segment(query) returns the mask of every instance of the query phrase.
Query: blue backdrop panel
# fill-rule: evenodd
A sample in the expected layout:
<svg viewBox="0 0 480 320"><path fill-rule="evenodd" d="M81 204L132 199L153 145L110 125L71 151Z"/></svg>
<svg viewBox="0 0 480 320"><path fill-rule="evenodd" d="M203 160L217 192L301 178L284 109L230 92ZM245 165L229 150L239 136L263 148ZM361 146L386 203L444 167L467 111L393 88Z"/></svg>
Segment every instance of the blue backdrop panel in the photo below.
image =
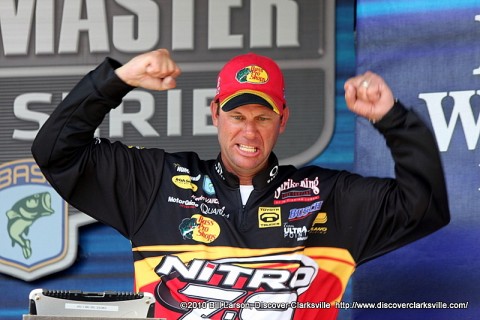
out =
<svg viewBox="0 0 480 320"><path fill-rule="evenodd" d="M418 112L434 132L441 150L441 154L446 174L452 218L451 224L435 234L364 265L357 270L353 283L353 300L360 302L427 302L468 303L468 307L461 309L357 309L352 311L353 319L477 319L480 314L480 279L477 274L480 269L480 249L478 235L480 224L480 121L479 117L480 103L480 41L480 0L423 0L419 1L401 0L358 0L357 13L357 72L372 70L383 76L391 86L397 98ZM356 170L365 175L393 176L391 158L383 140L366 120L358 119L356 133Z"/></svg>

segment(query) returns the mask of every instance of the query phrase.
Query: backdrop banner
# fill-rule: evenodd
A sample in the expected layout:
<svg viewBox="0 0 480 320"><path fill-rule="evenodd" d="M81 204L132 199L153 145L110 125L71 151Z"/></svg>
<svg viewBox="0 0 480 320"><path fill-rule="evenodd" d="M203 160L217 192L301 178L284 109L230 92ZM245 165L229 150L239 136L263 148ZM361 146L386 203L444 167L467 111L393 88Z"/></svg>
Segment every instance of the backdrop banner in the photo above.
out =
<svg viewBox="0 0 480 320"><path fill-rule="evenodd" d="M159 147L171 152L195 149L202 159L215 158L219 153L217 131L210 118L210 102L214 97L218 71L234 55L251 52L272 57L284 71L286 82L285 96L296 111L289 119L289 129L280 138L275 150L280 162L300 166L314 160L329 143L333 134L335 118L335 1L244 1L240 3L217 0L175 1L171 0L141 1L7 1L0 2L0 151L0 231L0 272L26 281L33 281L67 268L76 261L78 227L96 222L74 208L69 208L48 184L31 156L30 146L38 131L50 114L80 79L108 56L123 63L140 53L158 48L167 48L182 71L177 88L158 92L137 88L124 97L122 103L108 114L96 132L97 136L134 146ZM34 210L33 219L23 214L24 207L36 199L44 200ZM44 240L41 234L50 234Z"/></svg>
<svg viewBox="0 0 480 320"><path fill-rule="evenodd" d="M419 113L435 134L441 153L448 187L452 221L447 227L428 237L366 264L358 269L353 281L353 301L372 303L365 309L352 309L352 318L357 319L476 319L480 313L480 279L477 274L480 269L480 241L477 236L480 225L480 150L479 146L480 126L480 1L460 0L454 2L447 0L359 0L357 10L357 73L373 70L383 76L393 89L395 96L407 106ZM367 121L358 118L356 133L356 171L365 175L394 176L392 161L383 139Z"/></svg>

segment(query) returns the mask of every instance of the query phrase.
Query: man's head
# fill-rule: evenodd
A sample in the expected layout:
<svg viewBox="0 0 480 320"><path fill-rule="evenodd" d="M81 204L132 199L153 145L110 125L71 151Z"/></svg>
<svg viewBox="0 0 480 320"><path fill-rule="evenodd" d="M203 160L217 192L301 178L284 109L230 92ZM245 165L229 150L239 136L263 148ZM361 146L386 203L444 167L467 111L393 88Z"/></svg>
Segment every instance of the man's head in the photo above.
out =
<svg viewBox="0 0 480 320"><path fill-rule="evenodd" d="M211 104L212 117L213 123L218 129L222 160L227 170L237 175L240 179L240 184L251 184L251 180L257 173L268 165L268 158L280 134L284 131L289 114L284 95L284 82L283 75L277 64L269 58L250 53L235 57L226 64L219 73L217 84L217 93Z"/></svg>
<svg viewBox="0 0 480 320"><path fill-rule="evenodd" d="M286 106L283 74L277 64L270 58L252 53L248 53L234 57L223 67L218 76L217 83L217 91L214 100L219 103L222 110L229 111L239 106L247 104L259 104L269 107L281 116Z"/></svg>

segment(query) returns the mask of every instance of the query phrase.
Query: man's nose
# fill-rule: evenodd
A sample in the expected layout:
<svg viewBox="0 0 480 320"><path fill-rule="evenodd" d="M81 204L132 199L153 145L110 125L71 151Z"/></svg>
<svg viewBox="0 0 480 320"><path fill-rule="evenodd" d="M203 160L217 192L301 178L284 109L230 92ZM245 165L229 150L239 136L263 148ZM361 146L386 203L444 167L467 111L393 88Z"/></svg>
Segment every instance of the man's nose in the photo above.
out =
<svg viewBox="0 0 480 320"><path fill-rule="evenodd" d="M257 134L258 130L257 129L257 124L255 120L246 120L244 124L244 129L243 127L244 133L247 137L253 137Z"/></svg>

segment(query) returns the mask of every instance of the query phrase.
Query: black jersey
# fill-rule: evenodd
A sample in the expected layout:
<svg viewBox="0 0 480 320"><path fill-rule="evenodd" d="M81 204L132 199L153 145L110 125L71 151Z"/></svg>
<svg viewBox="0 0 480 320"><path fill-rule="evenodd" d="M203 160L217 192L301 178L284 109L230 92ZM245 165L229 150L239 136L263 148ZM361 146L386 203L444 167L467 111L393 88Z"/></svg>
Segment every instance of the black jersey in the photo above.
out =
<svg viewBox="0 0 480 320"><path fill-rule="evenodd" d="M117 106L132 88L121 81L113 72L118 62L108 59L79 83L56 109L40 131L32 147L32 152L45 177L64 199L83 212L116 229L131 241L135 268L135 290L153 292L157 298L156 317L194 319L334 319L338 313L334 303L341 300L351 274L359 264L427 235L449 222L449 212L443 172L435 141L431 133L415 114L397 103L375 127L384 135L395 162L395 179L364 177L349 172L310 166L299 168L279 164L275 155L271 155L268 167L253 179L254 188L246 204L242 204L237 177L227 171L220 159L202 160L193 152L169 153L162 149L129 147L121 143L94 137L94 131L109 111Z"/></svg>

